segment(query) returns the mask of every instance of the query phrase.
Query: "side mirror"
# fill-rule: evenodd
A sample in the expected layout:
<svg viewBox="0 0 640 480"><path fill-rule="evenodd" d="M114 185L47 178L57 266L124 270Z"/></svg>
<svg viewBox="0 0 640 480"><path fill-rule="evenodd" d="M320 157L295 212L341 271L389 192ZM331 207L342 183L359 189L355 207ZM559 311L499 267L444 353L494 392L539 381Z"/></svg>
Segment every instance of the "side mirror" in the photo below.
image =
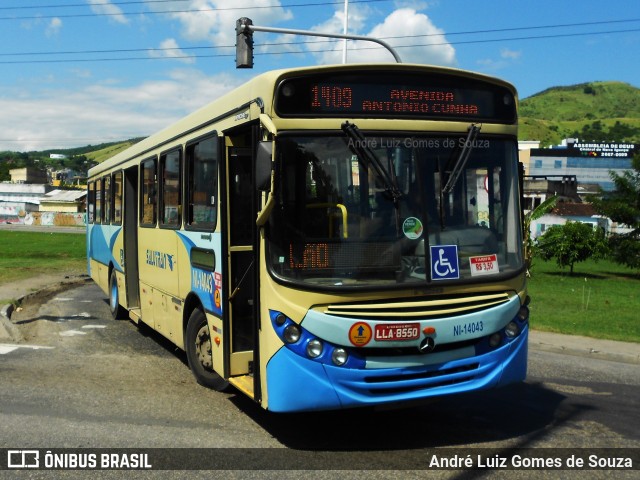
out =
<svg viewBox="0 0 640 480"><path fill-rule="evenodd" d="M273 146L271 141L262 141L258 143L256 155L255 176L255 184L257 190L266 192L270 191L271 185L272 163L272 150Z"/></svg>

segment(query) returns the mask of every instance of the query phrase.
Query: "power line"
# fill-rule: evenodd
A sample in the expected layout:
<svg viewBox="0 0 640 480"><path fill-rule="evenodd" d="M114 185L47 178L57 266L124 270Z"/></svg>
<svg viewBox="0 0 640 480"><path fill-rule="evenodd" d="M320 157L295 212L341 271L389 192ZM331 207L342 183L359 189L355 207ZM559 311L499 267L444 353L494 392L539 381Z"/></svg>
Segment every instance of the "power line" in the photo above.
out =
<svg viewBox="0 0 640 480"><path fill-rule="evenodd" d="M155 60L171 60L226 57L233 57L236 53L225 54L217 53L219 54L195 55L179 55L163 57L122 57L87 59L65 59L0 61L0 64L35 64L58 63L77 63L99 62L122 61ZM394 45L394 48L430 47L446 45L452 45L499 42L504 41L534 40L552 38L573 37L623 33L636 32L640 32L640 29L626 29L624 30L615 30L595 32L588 32L516 37L449 42L403 45ZM318 53L322 53L340 51L339 49L324 49L304 52L279 51L277 52L261 52L260 55L270 55ZM369 50L381 47L356 47L350 51ZM220 47L190 47L193 48L233 48L233 46L222 46ZM121 50L121 52L143 51L132 49L130 50ZM273 45L296 45L284 43L285 44L270 44ZM178 47L164 50L176 50ZM115 51L101 53L115 53Z"/></svg>
<svg viewBox="0 0 640 480"><path fill-rule="evenodd" d="M521 27L455 32L399 36L380 37L385 40L396 39L451 36L494 33L501 33L511 31L519 31L601 25L621 23L640 22L640 19L605 20L596 22L584 22L576 23ZM234 44L217 46L174 47L148 48L112 49L61 51L23 52L16 52L0 53L0 57L5 56L37 56L60 55L71 55L117 53L154 52L199 50L219 48L235 48ZM522 37L507 39L490 39L453 42L446 42L437 44L415 45L400 46L400 48L414 46L432 46L449 44L487 43L485 42L540 38L553 38L554 34L534 37ZM296 45L320 43L332 43L336 40L316 40L312 41L266 43L260 43L257 47L287 45ZM570 34L557 34L561 36L578 36L605 33L623 33L637 30L620 30L604 32L577 32ZM164 57L168 58L179 58L177 57ZM192 56L184 58L195 58Z"/></svg>
<svg viewBox="0 0 640 480"><path fill-rule="evenodd" d="M235 11L280 8L296 8L318 6L325 6L339 4L343 4L343 0L322 2L278 5L235 7L229 7L194 9L154 11L154 10L131 12L100 12L54 15L13 16L7 17L0 17L0 20L22 20L45 19L60 18L58 19L71 18L82 18L102 16L115 16L138 15L143 13L146 15L171 14L178 13L196 13L226 11ZM373 3L388 2L392 0L351 0L351 3ZM75 5L84 7L89 6L107 6L120 5L116 3L102 3L98 4L89 4ZM151 3L139 1L130 3Z"/></svg>
<svg viewBox="0 0 640 480"><path fill-rule="evenodd" d="M177 2L185 2L191 0L137 0L133 1L111 2L108 1L100 3L86 4L88 3L72 4L40 5L24 5L9 7L6 6L0 7L0 10L17 10L38 9L61 8L83 7L90 6L117 6L137 4L145 4Z"/></svg>

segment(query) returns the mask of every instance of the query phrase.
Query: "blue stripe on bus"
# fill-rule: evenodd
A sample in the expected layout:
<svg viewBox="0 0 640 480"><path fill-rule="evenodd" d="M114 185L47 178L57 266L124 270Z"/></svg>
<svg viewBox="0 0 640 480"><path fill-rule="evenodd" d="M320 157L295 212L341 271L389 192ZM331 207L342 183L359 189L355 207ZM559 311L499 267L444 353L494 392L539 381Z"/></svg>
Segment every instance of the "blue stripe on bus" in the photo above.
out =
<svg viewBox="0 0 640 480"><path fill-rule="evenodd" d="M191 289L198 297L205 311L209 312L218 316L222 316L223 312L221 298L221 286L216 285L214 271L207 270L192 266L190 266L190 275ZM200 246L195 241L202 238L203 232L186 232L178 231L177 234L186 249L187 257L190 258L192 248ZM220 234L210 234L211 238L206 242L202 242L204 247L214 250L215 254L219 256L221 238ZM216 292L217 290L218 303L216 305Z"/></svg>
<svg viewBox="0 0 640 480"><path fill-rule="evenodd" d="M119 260L113 253L113 249L119 233L122 229L122 226L99 225L95 225L90 228L88 247L89 258L97 261L105 265L112 263L117 270L122 272L123 268Z"/></svg>

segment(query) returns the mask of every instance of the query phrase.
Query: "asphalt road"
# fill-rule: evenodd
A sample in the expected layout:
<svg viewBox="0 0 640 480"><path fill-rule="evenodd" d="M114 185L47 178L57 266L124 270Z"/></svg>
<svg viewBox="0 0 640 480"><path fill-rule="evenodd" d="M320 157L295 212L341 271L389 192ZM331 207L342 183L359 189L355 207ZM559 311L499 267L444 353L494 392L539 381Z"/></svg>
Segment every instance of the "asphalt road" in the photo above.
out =
<svg viewBox="0 0 640 480"><path fill-rule="evenodd" d="M363 410L285 415L268 413L238 392L219 393L197 386L187 366L185 357L160 336L130 322L111 320L104 294L92 283L63 292L42 304L14 314L13 319L23 337L23 342L0 344L0 448L82 449L87 448L181 448L184 453L196 448L223 449L203 452L228 456L227 478L247 478L270 473L278 467L293 478L292 468L345 469L345 478L360 478L353 469L367 470L367 478L424 478L425 472L415 471L436 453L470 455L490 449L502 459L534 447L545 453L608 452L594 449L623 448L623 453L640 452L640 370L637 365L531 350L527 382L496 391L449 398L440 402L397 410ZM470 478L506 475L510 478L528 478L533 474L557 474L557 478L583 478L581 471L502 471L498 467L478 470L449 470L428 472L439 478ZM220 469L219 465L202 456L191 461L205 469ZM590 478L611 478L612 470L589 471ZM637 478L638 471L615 471L615 478ZM331 472L314 472L320 479ZM39 478L37 472L29 472L28 478Z"/></svg>

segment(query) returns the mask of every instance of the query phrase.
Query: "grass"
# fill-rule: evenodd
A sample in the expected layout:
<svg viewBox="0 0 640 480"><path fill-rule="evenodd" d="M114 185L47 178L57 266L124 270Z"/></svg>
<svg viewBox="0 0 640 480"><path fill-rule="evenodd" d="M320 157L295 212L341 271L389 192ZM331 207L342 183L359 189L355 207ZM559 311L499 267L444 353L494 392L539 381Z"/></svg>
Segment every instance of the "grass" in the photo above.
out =
<svg viewBox="0 0 640 480"><path fill-rule="evenodd" d="M61 233L25 232L10 230L1 230L0 235L0 284L4 284L43 274L63 273L86 273L86 242L85 235L74 233Z"/></svg>
<svg viewBox="0 0 640 480"><path fill-rule="evenodd" d="M576 263L573 276L569 276L568 269L564 270L559 269L554 261L545 262L535 258L529 288L532 329L605 339L627 341L640 343L640 274L634 271L609 261Z"/></svg>

